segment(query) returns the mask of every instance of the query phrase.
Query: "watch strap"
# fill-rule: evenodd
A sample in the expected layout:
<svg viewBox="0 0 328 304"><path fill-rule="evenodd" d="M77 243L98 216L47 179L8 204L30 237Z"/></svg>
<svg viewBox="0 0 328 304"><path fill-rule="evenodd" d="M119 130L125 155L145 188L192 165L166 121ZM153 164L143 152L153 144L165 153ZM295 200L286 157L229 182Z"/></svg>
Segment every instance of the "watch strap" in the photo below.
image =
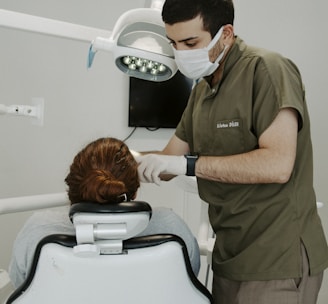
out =
<svg viewBox="0 0 328 304"><path fill-rule="evenodd" d="M189 176L195 176L195 166L196 162L198 159L199 155L197 154L186 154L185 157L187 161L187 168L186 175Z"/></svg>

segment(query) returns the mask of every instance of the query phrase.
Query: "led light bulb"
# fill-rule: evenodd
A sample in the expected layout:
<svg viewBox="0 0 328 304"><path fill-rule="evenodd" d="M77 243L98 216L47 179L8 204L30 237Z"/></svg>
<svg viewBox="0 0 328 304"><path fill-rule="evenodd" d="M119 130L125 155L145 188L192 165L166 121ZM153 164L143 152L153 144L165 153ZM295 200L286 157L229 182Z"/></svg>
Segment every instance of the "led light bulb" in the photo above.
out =
<svg viewBox="0 0 328 304"><path fill-rule="evenodd" d="M129 64L128 68L131 70L136 70L137 68L136 64L134 63L130 63L132 64Z"/></svg>
<svg viewBox="0 0 328 304"><path fill-rule="evenodd" d="M152 69L154 66L154 62L152 61L148 61L147 66L148 69Z"/></svg>
<svg viewBox="0 0 328 304"><path fill-rule="evenodd" d="M145 73L148 71L147 67L144 65L140 67L139 70L140 72Z"/></svg>
<svg viewBox="0 0 328 304"><path fill-rule="evenodd" d="M131 63L131 59L130 56L125 56L123 59L123 63L127 65L129 65Z"/></svg>
<svg viewBox="0 0 328 304"><path fill-rule="evenodd" d="M161 73L166 71L166 66L164 64L160 64L158 68L159 72L161 72Z"/></svg>
<svg viewBox="0 0 328 304"><path fill-rule="evenodd" d="M138 67L141 67L142 66L144 62L143 59L139 58L137 58L135 62Z"/></svg>

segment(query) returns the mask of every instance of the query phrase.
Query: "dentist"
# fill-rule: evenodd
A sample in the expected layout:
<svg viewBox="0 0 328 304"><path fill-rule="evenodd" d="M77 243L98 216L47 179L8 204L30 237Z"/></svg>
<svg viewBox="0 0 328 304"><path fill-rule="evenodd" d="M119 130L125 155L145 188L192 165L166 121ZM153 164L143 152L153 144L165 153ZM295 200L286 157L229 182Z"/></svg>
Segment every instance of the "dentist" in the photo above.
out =
<svg viewBox="0 0 328 304"><path fill-rule="evenodd" d="M293 62L277 53L249 46L233 32L234 9L232 0L165 0L162 15L168 38L173 47L177 64L181 72L188 77L199 80L193 89L188 104L173 136L161 152L145 153L138 157L140 181L158 183L177 175L197 176L199 196L209 204L209 218L216 236L212 265L213 269L213 295L215 304L315 304L322 281L324 269L328 266L328 249L320 219L317 213L315 193L313 187L313 160L309 118L301 76L298 69Z"/></svg>

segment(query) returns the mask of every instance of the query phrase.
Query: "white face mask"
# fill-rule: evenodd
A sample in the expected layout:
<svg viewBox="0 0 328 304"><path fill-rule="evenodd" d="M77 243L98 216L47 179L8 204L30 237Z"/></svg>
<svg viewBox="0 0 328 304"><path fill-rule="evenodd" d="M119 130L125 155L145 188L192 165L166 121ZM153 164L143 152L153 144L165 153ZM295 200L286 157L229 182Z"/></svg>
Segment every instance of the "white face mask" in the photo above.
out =
<svg viewBox="0 0 328 304"><path fill-rule="evenodd" d="M227 46L226 45L224 49L215 61L216 62L210 62L208 51L217 43L221 36L223 31L223 26L220 29L212 40L207 47L198 49L190 50L179 50L173 49L175 56L175 60L180 71L183 74L187 77L193 79L198 79L212 74L219 66L219 62L222 58L226 50Z"/></svg>

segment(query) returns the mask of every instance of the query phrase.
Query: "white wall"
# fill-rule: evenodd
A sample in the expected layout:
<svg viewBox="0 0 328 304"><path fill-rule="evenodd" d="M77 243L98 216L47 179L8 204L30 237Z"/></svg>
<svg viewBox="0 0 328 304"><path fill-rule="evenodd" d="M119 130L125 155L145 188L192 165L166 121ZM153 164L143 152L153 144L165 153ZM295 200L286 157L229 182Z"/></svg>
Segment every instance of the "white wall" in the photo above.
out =
<svg viewBox="0 0 328 304"><path fill-rule="evenodd" d="M99 53L96 57L91 71L86 69L86 60L89 44L1 28L0 29L1 48L0 53L0 102L8 105L13 104L30 103L31 97L43 97L45 101L45 118L43 127L33 126L27 119L0 116L0 198L44 193L61 192L65 189L63 181L73 156L84 144L100 136L112 136L124 139L132 129L127 127L128 91L128 78L117 70L112 61L111 54ZM326 15L328 5L326 1L284 0L235 0L236 14L235 31L248 43L278 51L293 60L300 68L307 91L308 105L312 121L312 129L315 163L315 187L319 201L328 202L328 189L326 181L328 146L326 140L324 123L327 113L326 75L328 68L326 35L328 27ZM0 0L0 8L12 10L110 30L121 13L131 8L142 7L146 1L136 0L111 1L105 0L90 1L80 0L32 0L26 1ZM172 182L160 188L152 185L143 186L139 193L139 198L144 199L156 205L167 205L173 207L180 215L185 215L189 222L194 222L193 215L198 212L184 211L183 205L188 197ZM12 240L29 212L18 214L0 216L0 268L7 268ZM174 130L160 130L153 133L139 128L128 142L132 148L145 150L163 147ZM320 304L327 303L328 297L328 281L326 277L320 296ZM328 236L328 205L320 211L326 232Z"/></svg>

